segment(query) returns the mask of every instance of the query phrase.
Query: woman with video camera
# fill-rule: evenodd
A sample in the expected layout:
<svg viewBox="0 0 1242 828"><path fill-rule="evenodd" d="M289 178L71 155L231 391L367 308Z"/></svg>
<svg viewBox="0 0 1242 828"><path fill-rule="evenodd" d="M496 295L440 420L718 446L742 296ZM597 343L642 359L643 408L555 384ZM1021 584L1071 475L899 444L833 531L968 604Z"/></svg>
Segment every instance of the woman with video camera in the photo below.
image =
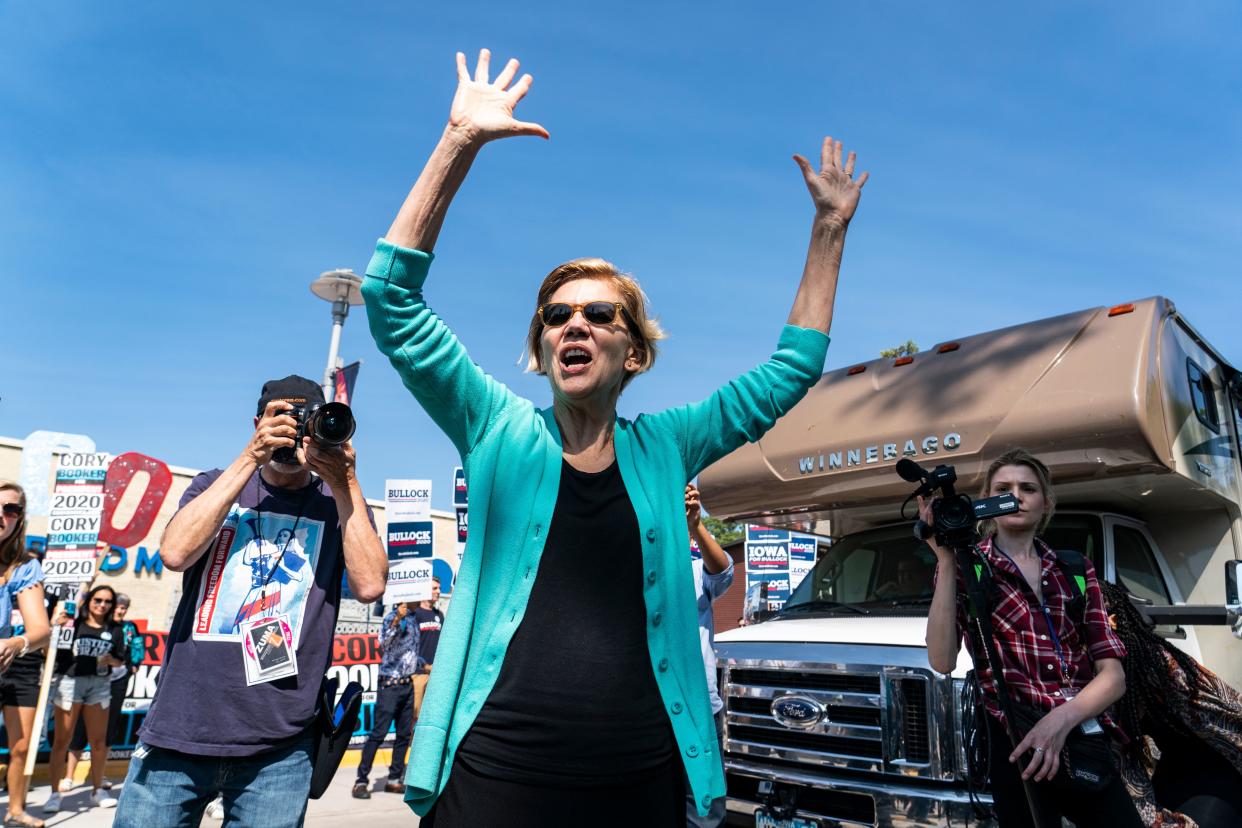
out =
<svg viewBox="0 0 1242 828"><path fill-rule="evenodd" d="M811 243L800 285L773 357L700 402L629 420L617 416L617 401L629 382L652 366L661 332L636 281L601 259L577 259L557 267L544 279L529 310L526 357L531 370L549 377L552 405L540 409L484 373L427 305L422 290L447 207L480 150L491 140L518 135L548 136L541 125L516 121L512 112L532 84L528 74L512 85L519 64L511 59L493 83L488 78L489 52L482 50L473 79L458 53L458 89L443 136L373 258L363 288L372 333L408 388L461 453L470 487L471 528L414 739L405 797L427 828L494 825L684 826L686 781L701 815L726 791L699 644L697 610L687 549L683 486L706 465L765 433L821 376L846 230L867 174L854 178L854 153L844 159L840 142L824 141L819 170L795 156L814 205ZM584 191L579 211L607 193Z"/></svg>
<svg viewBox="0 0 1242 828"><path fill-rule="evenodd" d="M1124 694L1123 645L1110 628L1095 571L1086 556L1076 555L1082 573L1069 572L1065 560L1038 537L1052 517L1056 503L1047 466L1028 452L1015 448L1004 453L988 467L981 497L1013 494L1020 508L983 524L976 554L959 568L958 552L931 539L927 541L937 556L936 582L927 625L928 656L932 668L945 674L953 671L964 634L984 701L993 805L1001 828L1060 828L1062 816L1081 826L1109 825L1118 828L1142 828L1141 821L1113 763L1107 738L1126 739L1105 711ZM919 498L921 522L933 525L933 501ZM972 621L971 604L984 599L978 623ZM1013 713L1014 723L1006 722L1006 709ZM988 648L985 636L990 636L996 646ZM1001 660L999 678L993 656Z"/></svg>

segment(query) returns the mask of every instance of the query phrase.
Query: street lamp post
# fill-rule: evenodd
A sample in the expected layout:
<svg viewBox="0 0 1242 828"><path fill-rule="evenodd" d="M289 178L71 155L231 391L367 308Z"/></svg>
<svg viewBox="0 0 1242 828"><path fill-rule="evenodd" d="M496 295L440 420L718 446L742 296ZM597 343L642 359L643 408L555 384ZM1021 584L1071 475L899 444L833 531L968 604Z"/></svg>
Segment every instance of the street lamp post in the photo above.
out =
<svg viewBox="0 0 1242 828"><path fill-rule="evenodd" d="M325 399L331 400L333 395L333 384L332 373L337 367L338 355L341 333L351 305L363 305L361 290L362 278L349 269L337 269L323 273L309 285L314 295L332 304L332 316L333 324L327 363L324 374L323 385Z"/></svg>

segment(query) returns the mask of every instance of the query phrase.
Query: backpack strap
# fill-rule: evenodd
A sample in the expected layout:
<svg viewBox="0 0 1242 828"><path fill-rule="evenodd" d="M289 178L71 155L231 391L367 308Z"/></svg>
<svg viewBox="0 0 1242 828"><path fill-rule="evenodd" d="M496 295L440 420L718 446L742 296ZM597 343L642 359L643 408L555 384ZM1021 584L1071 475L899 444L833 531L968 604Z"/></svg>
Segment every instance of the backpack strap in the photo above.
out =
<svg viewBox="0 0 1242 828"><path fill-rule="evenodd" d="M1070 583L1071 587L1072 597L1067 606L1067 612L1072 620L1079 625L1085 623L1086 601L1086 559L1083 554L1075 550L1057 549L1055 553L1059 567Z"/></svg>

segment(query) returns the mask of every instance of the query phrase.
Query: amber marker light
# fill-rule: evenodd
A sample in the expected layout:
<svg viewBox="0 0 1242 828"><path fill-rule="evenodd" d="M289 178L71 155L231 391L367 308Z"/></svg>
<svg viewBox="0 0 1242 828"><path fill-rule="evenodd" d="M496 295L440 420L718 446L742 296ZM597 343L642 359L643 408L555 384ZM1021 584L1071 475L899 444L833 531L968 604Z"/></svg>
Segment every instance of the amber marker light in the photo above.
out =
<svg viewBox="0 0 1242 828"><path fill-rule="evenodd" d="M956 342L951 342L940 345L936 353L942 354L956 351L960 349L960 344Z"/></svg>
<svg viewBox="0 0 1242 828"><path fill-rule="evenodd" d="M867 366L863 365L858 365L852 367L847 370L847 375L851 376L865 372Z"/></svg>
<svg viewBox="0 0 1242 828"><path fill-rule="evenodd" d="M1135 309L1135 305L1132 303L1127 303L1114 306L1109 310L1108 314L1109 318L1121 315L1132 313Z"/></svg>
<svg viewBox="0 0 1242 828"><path fill-rule="evenodd" d="M896 359L893 363L894 367L898 367L910 364L914 362L914 357L910 356L904 356Z"/></svg>

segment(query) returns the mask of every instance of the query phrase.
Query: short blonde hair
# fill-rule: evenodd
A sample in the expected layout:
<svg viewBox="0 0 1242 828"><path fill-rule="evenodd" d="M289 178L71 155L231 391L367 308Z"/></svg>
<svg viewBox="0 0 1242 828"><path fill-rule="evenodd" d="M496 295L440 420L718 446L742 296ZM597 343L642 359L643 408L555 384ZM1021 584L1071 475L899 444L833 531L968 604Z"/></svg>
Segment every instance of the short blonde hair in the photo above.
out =
<svg viewBox="0 0 1242 828"><path fill-rule="evenodd" d="M636 372L627 374L622 384L623 389L637 374L645 372L653 366L657 355L657 342L666 336L658 321L648 314L648 300L645 293L633 277L620 271L614 264L599 258L580 258L559 265L545 277L537 293L536 308L531 321L525 346L526 370L542 375L547 374L542 362L540 340L545 326L538 311L561 286L580 279L595 279L610 281L619 293L631 342L638 354L639 367Z"/></svg>
<svg viewBox="0 0 1242 828"><path fill-rule="evenodd" d="M985 498L990 496L990 488L997 471L1006 466L1022 466L1032 471L1039 483L1046 505L1046 511L1036 531L1041 536L1046 530L1054 514L1056 502L1049 471L1046 465L1036 457L1021 447L1013 447L1002 454L988 467L980 497ZM982 537L992 537L996 532L995 520L989 519L979 522L978 530Z"/></svg>

